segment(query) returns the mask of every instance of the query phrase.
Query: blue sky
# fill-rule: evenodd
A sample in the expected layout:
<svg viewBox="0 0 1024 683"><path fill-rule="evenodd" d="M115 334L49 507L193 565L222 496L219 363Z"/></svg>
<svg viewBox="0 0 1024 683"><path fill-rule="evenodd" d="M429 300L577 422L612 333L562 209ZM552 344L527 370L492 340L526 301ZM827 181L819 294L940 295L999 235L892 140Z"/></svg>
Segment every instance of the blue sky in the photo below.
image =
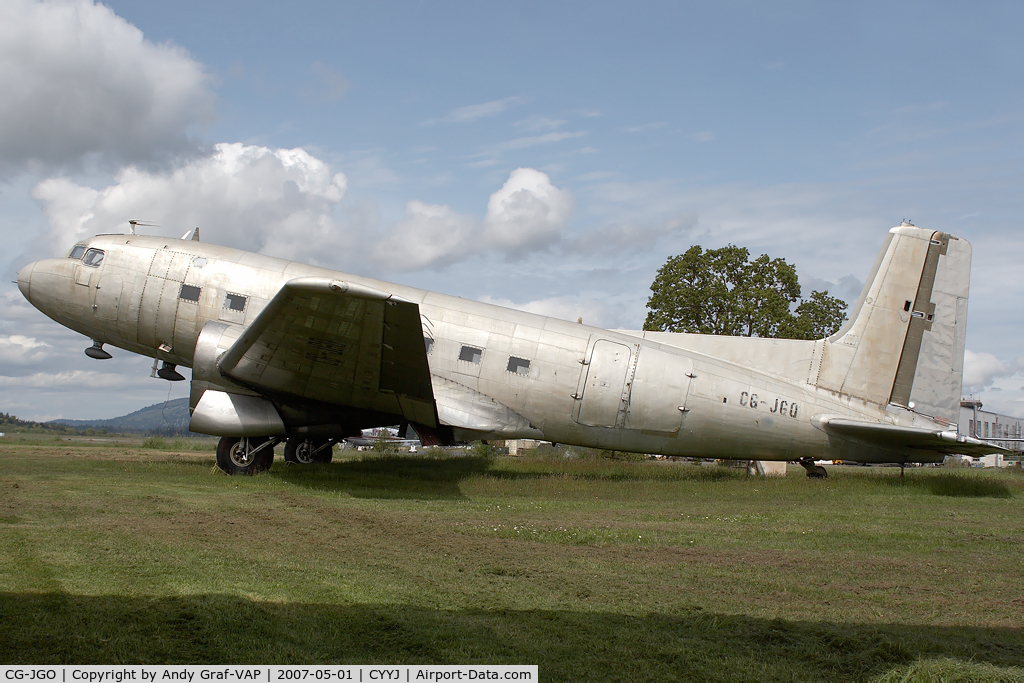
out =
<svg viewBox="0 0 1024 683"><path fill-rule="evenodd" d="M413 285L610 327L639 327L653 274L666 259L696 243L712 248L732 242L795 263L804 286L855 298L887 229L904 219L966 237L974 246L967 384L991 408L1024 416L1024 355L1021 351L1022 154L1022 6L1018 4L888 3L295 3L174 3L44 4L11 0L0 16L0 88L15 95L0 103L0 212L8 282L22 263L62 250L80 235L123 228L127 218L152 218L174 237L199 224L205 241L248 248ZM121 353L103 365L83 356L83 340L28 308L11 285L0 318L0 410L31 418L113 416L166 397L166 383L148 378L148 363ZM514 210L502 202L520 189L530 201Z"/></svg>

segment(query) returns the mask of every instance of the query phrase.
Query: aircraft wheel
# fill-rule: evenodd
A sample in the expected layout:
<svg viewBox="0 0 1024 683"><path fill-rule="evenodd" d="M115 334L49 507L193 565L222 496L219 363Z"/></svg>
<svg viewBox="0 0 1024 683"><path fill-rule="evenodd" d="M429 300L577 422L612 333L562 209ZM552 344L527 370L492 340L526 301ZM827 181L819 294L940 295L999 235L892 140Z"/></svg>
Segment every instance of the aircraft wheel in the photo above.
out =
<svg viewBox="0 0 1024 683"><path fill-rule="evenodd" d="M823 466L815 465L807 469L807 477L817 479L827 479L828 475L827 470Z"/></svg>
<svg viewBox="0 0 1024 683"><path fill-rule="evenodd" d="M286 442L284 454L285 461L290 464L297 464L306 465L322 461L319 459L324 452L314 453L324 442L310 439L290 438Z"/></svg>
<svg viewBox="0 0 1024 683"><path fill-rule="evenodd" d="M315 458L317 463L327 464L332 463L334 443L327 445L318 452L316 454ZM318 447L321 444L326 444L326 440L318 443Z"/></svg>
<svg viewBox="0 0 1024 683"><path fill-rule="evenodd" d="M218 443L217 450L217 464L220 469L230 475L250 475L270 469L273 462L273 445L269 445L259 451L255 450L269 439L265 437L250 437L246 438L228 437L222 437Z"/></svg>

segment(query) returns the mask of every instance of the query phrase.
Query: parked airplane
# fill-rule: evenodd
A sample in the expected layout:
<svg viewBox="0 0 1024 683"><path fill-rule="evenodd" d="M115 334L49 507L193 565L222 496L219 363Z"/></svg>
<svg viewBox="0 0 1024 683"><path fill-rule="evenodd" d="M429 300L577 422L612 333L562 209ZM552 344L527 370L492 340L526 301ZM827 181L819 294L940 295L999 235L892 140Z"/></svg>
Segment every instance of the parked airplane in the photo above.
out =
<svg viewBox="0 0 1024 683"><path fill-rule="evenodd" d="M420 439L404 438L400 429L393 427L377 428L365 429L358 435L346 437L345 441L348 446L363 448L374 447L382 444L394 448L410 448L414 451L422 445Z"/></svg>
<svg viewBox="0 0 1024 683"><path fill-rule="evenodd" d="M86 355L109 359L104 343L160 360L159 377L180 381L177 365L192 367L190 430L219 436L218 465L229 474L249 474L270 468L275 444L285 441L286 461L321 461L333 442L371 427L410 423L425 445L484 439L542 439L560 443L654 454L800 462L811 476L827 476L814 459L839 459L866 462L940 462L946 454L992 453L1001 449L956 432L963 362L971 249L965 239L905 224L890 230L848 323L831 338L813 341L606 330L251 253L192 240L136 235L100 235L76 244L65 258L36 261L20 271L17 284L26 298L46 316L94 340Z"/></svg>

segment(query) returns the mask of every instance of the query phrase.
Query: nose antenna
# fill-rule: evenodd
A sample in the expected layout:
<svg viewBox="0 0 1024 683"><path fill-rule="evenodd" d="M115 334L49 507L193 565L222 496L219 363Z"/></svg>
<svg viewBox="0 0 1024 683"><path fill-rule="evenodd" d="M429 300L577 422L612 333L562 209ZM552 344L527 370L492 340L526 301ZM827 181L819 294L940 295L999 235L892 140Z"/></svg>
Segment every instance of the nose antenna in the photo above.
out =
<svg viewBox="0 0 1024 683"><path fill-rule="evenodd" d="M138 226L147 227L161 227L154 222L143 220L139 220L133 219L128 221L130 225L130 235L137 235L136 229Z"/></svg>

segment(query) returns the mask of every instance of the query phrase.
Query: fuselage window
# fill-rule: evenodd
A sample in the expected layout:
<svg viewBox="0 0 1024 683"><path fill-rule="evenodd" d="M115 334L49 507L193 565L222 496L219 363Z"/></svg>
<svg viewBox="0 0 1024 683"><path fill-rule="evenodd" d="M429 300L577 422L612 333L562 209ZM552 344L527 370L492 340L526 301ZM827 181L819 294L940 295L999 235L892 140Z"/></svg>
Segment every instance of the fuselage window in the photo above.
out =
<svg viewBox="0 0 1024 683"><path fill-rule="evenodd" d="M525 359L514 357L510 357L508 362L507 369L508 372L525 375L529 373L530 361Z"/></svg>
<svg viewBox="0 0 1024 683"><path fill-rule="evenodd" d="M237 294L227 293L224 301L223 308L229 309L235 311L244 311L247 301L247 297Z"/></svg>
<svg viewBox="0 0 1024 683"><path fill-rule="evenodd" d="M179 298L183 300L198 303L200 296L201 288L196 286L183 284L180 289Z"/></svg>
<svg viewBox="0 0 1024 683"><path fill-rule="evenodd" d="M431 353L434 342L433 338L424 337L424 342L427 355Z"/></svg>
<svg viewBox="0 0 1024 683"><path fill-rule="evenodd" d="M94 249L89 249L85 254L83 260L83 265L94 267L98 267L102 262L104 257L104 253L102 250Z"/></svg>
<svg viewBox="0 0 1024 683"><path fill-rule="evenodd" d="M74 259L80 259L86 250L86 245L75 245L69 254L69 258Z"/></svg>
<svg viewBox="0 0 1024 683"><path fill-rule="evenodd" d="M482 350L478 348L467 346L462 346L459 357L459 361L465 361L477 364L481 363L482 354Z"/></svg>

